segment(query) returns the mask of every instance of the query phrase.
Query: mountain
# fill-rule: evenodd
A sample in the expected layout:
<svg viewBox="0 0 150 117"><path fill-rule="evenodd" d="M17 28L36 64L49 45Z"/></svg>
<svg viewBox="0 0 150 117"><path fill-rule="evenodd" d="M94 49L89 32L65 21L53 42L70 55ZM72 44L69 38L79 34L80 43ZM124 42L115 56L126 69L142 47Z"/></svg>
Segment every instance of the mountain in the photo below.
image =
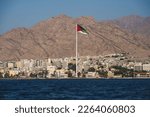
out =
<svg viewBox="0 0 150 117"><path fill-rule="evenodd" d="M142 35L135 33L129 32L112 22L99 22L95 21L93 17L86 17L72 18L64 15L60 15L41 22L37 24L30 28L17 28L10 31L0 36L0 60L16 60L23 59L28 58L26 59L32 58L34 59L52 57L50 58L66 57L75 56L75 34L76 36L75 27L76 23L81 24L86 28L89 33L88 35L78 34L79 42L78 46L79 46L79 56L94 55L104 55L114 53L127 53L131 56L140 58L144 58L150 56L150 48Z"/></svg>
<svg viewBox="0 0 150 117"><path fill-rule="evenodd" d="M131 16L126 16L115 20L111 20L110 22L115 23L115 24L120 26L120 27L129 31L133 33L138 33L144 36L145 36L145 40L146 38L149 43L149 47L150 45L150 17L143 17L135 15L129 15Z"/></svg>

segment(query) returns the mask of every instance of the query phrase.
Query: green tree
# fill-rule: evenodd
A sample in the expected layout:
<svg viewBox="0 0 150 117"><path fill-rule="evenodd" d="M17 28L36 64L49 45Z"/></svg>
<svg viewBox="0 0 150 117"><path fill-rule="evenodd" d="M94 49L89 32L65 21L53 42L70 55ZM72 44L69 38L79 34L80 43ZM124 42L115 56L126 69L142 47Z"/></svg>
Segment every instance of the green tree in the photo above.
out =
<svg viewBox="0 0 150 117"><path fill-rule="evenodd" d="M10 78L9 72L7 72L4 74L4 78Z"/></svg>
<svg viewBox="0 0 150 117"><path fill-rule="evenodd" d="M94 67L90 67L88 70L88 72L95 72L96 71Z"/></svg>
<svg viewBox="0 0 150 117"><path fill-rule="evenodd" d="M72 74L70 70L68 72L68 77L72 77Z"/></svg>
<svg viewBox="0 0 150 117"><path fill-rule="evenodd" d="M76 71L76 65L72 63L69 63L68 65L68 69L71 70Z"/></svg>
<svg viewBox="0 0 150 117"><path fill-rule="evenodd" d="M124 67L120 66L112 66L112 69L113 67L116 71L115 70L114 75L122 75L124 77L133 77L133 69L128 69Z"/></svg>
<svg viewBox="0 0 150 117"><path fill-rule="evenodd" d="M108 75L107 76L108 72L107 71L101 70L99 71L97 71L100 77L105 77L105 79Z"/></svg>
<svg viewBox="0 0 150 117"><path fill-rule="evenodd" d="M3 73L0 72L0 78L3 78Z"/></svg>

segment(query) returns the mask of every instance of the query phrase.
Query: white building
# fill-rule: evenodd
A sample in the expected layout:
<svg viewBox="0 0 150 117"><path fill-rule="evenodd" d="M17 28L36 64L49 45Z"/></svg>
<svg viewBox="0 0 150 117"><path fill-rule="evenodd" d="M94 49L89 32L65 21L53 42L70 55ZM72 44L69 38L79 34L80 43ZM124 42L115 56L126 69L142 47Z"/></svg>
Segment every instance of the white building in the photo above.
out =
<svg viewBox="0 0 150 117"><path fill-rule="evenodd" d="M56 66L47 66L48 76L46 77L51 78L52 77L52 73L53 75L56 70Z"/></svg>
<svg viewBox="0 0 150 117"><path fill-rule="evenodd" d="M7 65L8 68L14 68L14 63L12 62L8 62Z"/></svg>
<svg viewBox="0 0 150 117"><path fill-rule="evenodd" d="M150 71L150 64L143 64L143 70L146 71Z"/></svg>
<svg viewBox="0 0 150 117"><path fill-rule="evenodd" d="M143 67L142 63L136 63L134 66L134 70L137 71L143 71Z"/></svg>

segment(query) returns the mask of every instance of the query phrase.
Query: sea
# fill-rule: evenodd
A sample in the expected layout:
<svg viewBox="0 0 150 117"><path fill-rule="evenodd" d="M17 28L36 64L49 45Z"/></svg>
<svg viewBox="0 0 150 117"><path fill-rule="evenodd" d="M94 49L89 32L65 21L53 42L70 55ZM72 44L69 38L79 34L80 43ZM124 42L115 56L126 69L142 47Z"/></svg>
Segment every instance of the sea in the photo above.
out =
<svg viewBox="0 0 150 117"><path fill-rule="evenodd" d="M4 80L0 80L0 99L3 100L149 100L150 98L150 79L43 79L22 80L14 79L13 80L3 79Z"/></svg>

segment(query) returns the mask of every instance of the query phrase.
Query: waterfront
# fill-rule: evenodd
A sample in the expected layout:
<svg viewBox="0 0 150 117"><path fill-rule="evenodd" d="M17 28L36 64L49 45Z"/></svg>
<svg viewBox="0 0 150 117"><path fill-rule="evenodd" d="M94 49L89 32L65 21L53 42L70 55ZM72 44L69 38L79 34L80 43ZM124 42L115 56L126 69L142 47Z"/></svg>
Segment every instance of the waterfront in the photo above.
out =
<svg viewBox="0 0 150 117"><path fill-rule="evenodd" d="M103 56L83 56L78 58L77 75L76 72L76 60L74 57L58 58L53 59L49 58L39 60L37 59L23 59L16 61L0 61L0 79L3 78L15 78L15 79L19 77L24 78L29 78L33 79L35 78L39 79L56 78L73 78L77 76L77 77L82 78L101 78L105 77L110 78L118 78L135 77L137 78L150 77L150 62L149 60L139 61L134 60L127 56L126 53L120 54L114 53L116 54L111 54Z"/></svg>
<svg viewBox="0 0 150 117"><path fill-rule="evenodd" d="M38 79L34 80L17 80L13 79L15 80L0 80L0 99L5 99L3 100L11 99L15 99L20 100L29 99L42 100L40 99L47 100L57 100L55 99L62 100L74 100L78 99L81 100L85 99L90 100L103 100L107 99L109 100L114 99L125 100L123 99L130 100L135 100L144 99L142 100L150 99L150 79L131 79L133 80L127 79L69 79L57 80L59 79L43 80Z"/></svg>

